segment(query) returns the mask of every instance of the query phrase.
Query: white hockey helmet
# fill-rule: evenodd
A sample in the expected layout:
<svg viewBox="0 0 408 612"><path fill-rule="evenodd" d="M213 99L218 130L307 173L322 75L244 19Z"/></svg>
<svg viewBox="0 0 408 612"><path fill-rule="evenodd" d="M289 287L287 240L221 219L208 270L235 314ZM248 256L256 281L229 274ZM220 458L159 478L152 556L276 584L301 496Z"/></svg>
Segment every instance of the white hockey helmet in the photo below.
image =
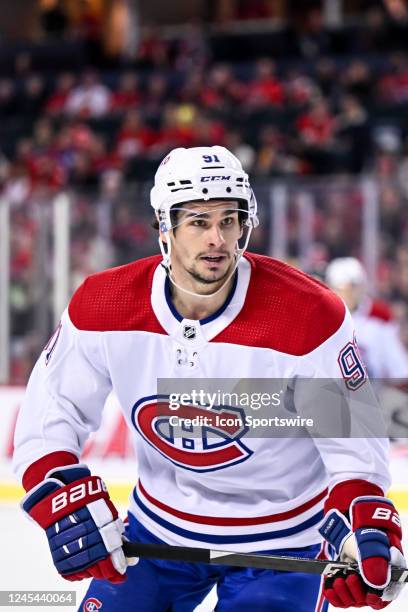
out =
<svg viewBox="0 0 408 612"><path fill-rule="evenodd" d="M170 215L170 209L175 205L193 201L208 201L216 199L229 200L237 200L248 213L247 225L252 228L258 226L257 203L249 182L248 175L244 172L239 159L224 147L220 146L209 146L207 147L177 148L172 150L162 161L156 173L154 185L151 191L151 204L155 211L162 232L167 232L172 226Z"/></svg>
<svg viewBox="0 0 408 612"><path fill-rule="evenodd" d="M327 267L325 276L327 284L334 289L341 289L351 284L357 286L361 286L363 287L367 285L367 275L361 263L356 258L350 257L333 259Z"/></svg>

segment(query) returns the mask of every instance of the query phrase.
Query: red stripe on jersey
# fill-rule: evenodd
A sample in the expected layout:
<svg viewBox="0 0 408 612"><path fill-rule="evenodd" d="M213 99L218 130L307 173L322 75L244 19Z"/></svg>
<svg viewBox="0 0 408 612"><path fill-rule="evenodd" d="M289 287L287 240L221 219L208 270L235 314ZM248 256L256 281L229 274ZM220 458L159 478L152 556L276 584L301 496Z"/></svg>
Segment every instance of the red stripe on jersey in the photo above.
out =
<svg viewBox="0 0 408 612"><path fill-rule="evenodd" d="M315 610L315 612L322 612L323 604L325 603L325 599L323 591L323 584L324 578L322 577L319 591L319 595L317 604Z"/></svg>
<svg viewBox="0 0 408 612"><path fill-rule="evenodd" d="M326 601L324 596L323 589L325 577L326 576L322 576L320 581L320 585L318 597L316 606L314 612L322 612L322 609L325 602ZM326 554L325 549L326 542L323 542L321 549L319 553L316 558L316 559L321 560L325 560L329 558Z"/></svg>
<svg viewBox="0 0 408 612"><path fill-rule="evenodd" d="M326 489L305 503L291 510L285 512L258 517L243 518L237 517L232 518L228 517L212 517L188 513L177 510L152 497L145 489L139 479L139 487L141 492L148 501L165 512L184 520L201 524L220 526L242 526L259 525L286 520L297 516L309 509L326 497L327 493Z"/></svg>

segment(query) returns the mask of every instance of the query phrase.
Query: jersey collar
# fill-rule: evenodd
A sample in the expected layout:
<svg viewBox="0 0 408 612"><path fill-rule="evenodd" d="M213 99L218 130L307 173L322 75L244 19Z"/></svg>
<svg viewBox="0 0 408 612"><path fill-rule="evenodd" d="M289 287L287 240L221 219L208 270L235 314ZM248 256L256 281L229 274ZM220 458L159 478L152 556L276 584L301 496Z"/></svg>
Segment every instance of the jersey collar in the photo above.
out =
<svg viewBox="0 0 408 612"><path fill-rule="evenodd" d="M200 324L202 332L207 340L211 340L233 321L241 310L243 306L250 279L251 269L250 263L243 256L239 262L231 290L224 304L214 313L210 316L195 322ZM190 320L183 319L174 306L170 293L170 282L161 263L156 269L153 278L151 301L153 310L160 323L167 333L172 336L176 335L181 325Z"/></svg>

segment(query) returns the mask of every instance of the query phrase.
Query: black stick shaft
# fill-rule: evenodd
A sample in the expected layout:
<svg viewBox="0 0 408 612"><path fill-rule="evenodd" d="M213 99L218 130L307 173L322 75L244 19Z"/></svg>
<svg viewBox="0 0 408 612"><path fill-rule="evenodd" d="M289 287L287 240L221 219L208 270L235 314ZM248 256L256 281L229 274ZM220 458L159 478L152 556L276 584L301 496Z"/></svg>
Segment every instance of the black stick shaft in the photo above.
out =
<svg viewBox="0 0 408 612"><path fill-rule="evenodd" d="M289 572L319 574L326 574L337 569L353 569L357 566L342 562L334 562L327 560L306 559L296 557L265 555L249 553L238 553L205 549L142 543L126 541L122 546L127 557L141 557L182 562L200 563L216 565L226 565L240 567L267 569ZM393 581L408 582L408 570L393 567L391 575Z"/></svg>

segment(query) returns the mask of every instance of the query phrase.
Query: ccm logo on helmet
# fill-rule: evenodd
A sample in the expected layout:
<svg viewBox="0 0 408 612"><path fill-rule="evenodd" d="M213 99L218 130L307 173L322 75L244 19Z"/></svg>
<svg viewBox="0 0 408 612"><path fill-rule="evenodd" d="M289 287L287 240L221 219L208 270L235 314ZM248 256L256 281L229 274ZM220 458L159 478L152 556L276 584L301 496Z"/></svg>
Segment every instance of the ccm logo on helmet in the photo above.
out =
<svg viewBox="0 0 408 612"><path fill-rule="evenodd" d="M96 484L90 480L74 486L68 491L64 491L57 495L52 500L52 513L55 513L65 507L69 504L77 501L89 495L90 496L96 495L102 491L107 491L106 485L100 478L96 478Z"/></svg>
<svg viewBox="0 0 408 612"><path fill-rule="evenodd" d="M205 176L201 177L201 182L219 181L223 181L230 180L231 178L231 176L221 175L216 175L212 176Z"/></svg>
<svg viewBox="0 0 408 612"><path fill-rule="evenodd" d="M374 512L372 516L373 519L385 520L386 521L390 520L398 526L400 527L401 525L400 518L398 514L399 513L394 512L390 509L387 509L382 507L377 507Z"/></svg>

